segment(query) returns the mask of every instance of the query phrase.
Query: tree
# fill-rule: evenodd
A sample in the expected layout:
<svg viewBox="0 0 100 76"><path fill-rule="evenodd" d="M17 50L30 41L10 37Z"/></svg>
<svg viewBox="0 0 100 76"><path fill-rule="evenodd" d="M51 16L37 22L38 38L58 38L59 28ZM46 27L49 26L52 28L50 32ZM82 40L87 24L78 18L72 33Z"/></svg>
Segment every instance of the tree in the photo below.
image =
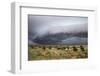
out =
<svg viewBox="0 0 100 76"><path fill-rule="evenodd" d="M80 46L81 50L84 51L85 51L84 47L82 46Z"/></svg>
<svg viewBox="0 0 100 76"><path fill-rule="evenodd" d="M74 45L73 47L73 51L77 51L77 49Z"/></svg>

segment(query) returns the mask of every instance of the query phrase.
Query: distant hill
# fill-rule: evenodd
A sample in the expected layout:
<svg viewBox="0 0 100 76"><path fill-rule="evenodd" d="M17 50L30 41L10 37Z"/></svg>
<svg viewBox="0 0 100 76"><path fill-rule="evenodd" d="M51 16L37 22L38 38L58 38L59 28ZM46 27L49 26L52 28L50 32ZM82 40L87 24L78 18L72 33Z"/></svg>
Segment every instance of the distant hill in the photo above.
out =
<svg viewBox="0 0 100 76"><path fill-rule="evenodd" d="M48 34L41 37L37 37L34 39L32 41L39 44L46 44L51 45L55 44L53 45L60 44L87 44L87 39L88 35L87 32L81 32L77 33L62 33L52 34Z"/></svg>

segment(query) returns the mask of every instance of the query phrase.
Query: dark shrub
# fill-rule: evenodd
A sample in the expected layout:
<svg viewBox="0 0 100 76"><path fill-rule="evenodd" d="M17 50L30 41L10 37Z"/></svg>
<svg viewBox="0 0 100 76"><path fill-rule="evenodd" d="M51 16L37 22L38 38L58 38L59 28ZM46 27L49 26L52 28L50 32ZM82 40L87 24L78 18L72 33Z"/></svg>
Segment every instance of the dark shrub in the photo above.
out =
<svg viewBox="0 0 100 76"><path fill-rule="evenodd" d="M77 51L77 49L74 45L73 47L73 51Z"/></svg>
<svg viewBox="0 0 100 76"><path fill-rule="evenodd" d="M85 51L84 47L82 46L80 46L81 50L84 51Z"/></svg>

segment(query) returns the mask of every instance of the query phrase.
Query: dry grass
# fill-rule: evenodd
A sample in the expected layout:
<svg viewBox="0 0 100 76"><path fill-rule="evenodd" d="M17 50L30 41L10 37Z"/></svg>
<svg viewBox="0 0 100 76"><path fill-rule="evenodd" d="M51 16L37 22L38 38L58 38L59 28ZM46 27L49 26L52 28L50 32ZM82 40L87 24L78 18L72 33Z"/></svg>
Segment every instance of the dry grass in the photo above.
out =
<svg viewBox="0 0 100 76"><path fill-rule="evenodd" d="M43 60L58 59L75 59L84 58L88 58L88 50L87 45L45 45L47 46L43 45L32 45L34 46L29 46L28 49L28 60Z"/></svg>

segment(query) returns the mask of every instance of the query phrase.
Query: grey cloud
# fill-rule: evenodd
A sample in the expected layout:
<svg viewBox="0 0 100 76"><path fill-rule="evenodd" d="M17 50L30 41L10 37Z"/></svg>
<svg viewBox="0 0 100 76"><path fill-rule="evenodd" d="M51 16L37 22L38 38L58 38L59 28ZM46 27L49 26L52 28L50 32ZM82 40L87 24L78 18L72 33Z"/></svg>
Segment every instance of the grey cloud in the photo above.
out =
<svg viewBox="0 0 100 76"><path fill-rule="evenodd" d="M34 40L36 37L40 37L44 36L48 34L52 34L63 33L77 33L84 32L88 32L88 18L86 17L73 17L65 16L67 17L63 16L65 17L57 16L40 16L36 15L38 16L34 15L29 15L28 18L28 30L29 40L29 44L33 44L32 43L34 44ZM83 40L85 39L81 40L81 41L85 41Z"/></svg>

